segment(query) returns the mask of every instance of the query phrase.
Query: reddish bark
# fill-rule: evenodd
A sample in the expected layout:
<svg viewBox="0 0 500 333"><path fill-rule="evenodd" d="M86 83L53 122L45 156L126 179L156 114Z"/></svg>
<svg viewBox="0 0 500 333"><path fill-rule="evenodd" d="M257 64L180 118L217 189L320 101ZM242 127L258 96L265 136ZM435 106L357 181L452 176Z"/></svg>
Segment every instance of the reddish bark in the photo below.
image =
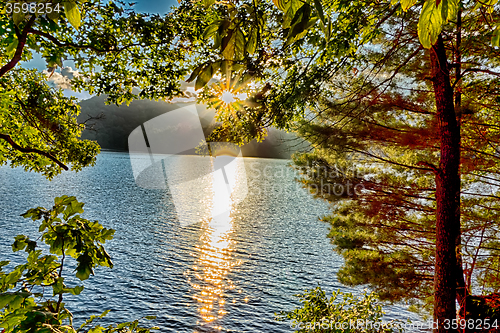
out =
<svg viewBox="0 0 500 333"><path fill-rule="evenodd" d="M457 279L456 275L457 269L455 246L456 239L460 226L457 221L459 202L460 179L459 175L460 153L460 133L456 118L453 98L454 96L450 81L449 67L443 41L441 35L430 51L430 56L436 105L436 115L438 123L440 142L440 163L436 175L436 254L434 288L434 320L439 324L435 332L450 332L445 327L446 319L450 320L456 318L456 308L455 304Z"/></svg>
<svg viewBox="0 0 500 333"><path fill-rule="evenodd" d="M67 171L70 169L64 164L52 155L51 154L37 149L31 148L25 148L20 146L12 140L12 138L8 135L4 134L0 134L0 139L2 139L9 143L14 149L23 153L34 153L47 157L53 161L57 164L62 168Z"/></svg>
<svg viewBox="0 0 500 333"><path fill-rule="evenodd" d="M22 58L22 54L26 43L29 30L36 20L36 16L32 15L23 30L22 33L18 34L18 44L15 53L13 57L7 64L0 68L0 77L2 76L10 70L13 69Z"/></svg>

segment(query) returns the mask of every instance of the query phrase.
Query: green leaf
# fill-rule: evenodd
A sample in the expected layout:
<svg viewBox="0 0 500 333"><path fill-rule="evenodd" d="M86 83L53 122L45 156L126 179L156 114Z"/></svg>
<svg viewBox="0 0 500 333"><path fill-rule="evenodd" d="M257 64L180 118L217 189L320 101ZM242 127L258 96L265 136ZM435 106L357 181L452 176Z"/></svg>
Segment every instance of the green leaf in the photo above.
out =
<svg viewBox="0 0 500 333"><path fill-rule="evenodd" d="M14 55L17 49L18 44L18 40L16 37L11 44L10 43L6 50L6 54L8 58L12 58Z"/></svg>
<svg viewBox="0 0 500 333"><path fill-rule="evenodd" d="M222 38L220 51L223 56L225 52L229 54L232 54L234 51L233 46L234 48L234 39L232 43L231 40L235 37L233 36L234 30L230 29L231 30L228 30L226 35ZM229 46L229 50L228 48Z"/></svg>
<svg viewBox="0 0 500 333"><path fill-rule="evenodd" d="M84 212L83 208L84 204L77 201L76 202L76 197L74 201L71 201L71 204L67 206L65 210L63 215L65 220L66 220L70 217L76 214L80 214Z"/></svg>
<svg viewBox="0 0 500 333"><path fill-rule="evenodd" d="M54 22L55 22L59 19L60 15L60 12L55 10L51 11L51 12L46 14L47 17Z"/></svg>
<svg viewBox="0 0 500 333"><path fill-rule="evenodd" d="M209 64L205 66L205 67L201 72L197 79L195 83L195 90L197 90L205 86L210 80L213 76L214 74L212 68L212 64Z"/></svg>
<svg viewBox="0 0 500 333"><path fill-rule="evenodd" d="M187 83L191 82L198 76L200 72L203 68L205 64L203 64L194 69L195 70L191 73L190 77L186 80Z"/></svg>
<svg viewBox="0 0 500 333"><path fill-rule="evenodd" d="M325 15L324 17L323 7L320 0L314 0L314 3L316 10L318 13L320 19L323 24L326 24ZM413 0L415 1L417 0Z"/></svg>
<svg viewBox="0 0 500 333"><path fill-rule="evenodd" d="M243 59L245 50L245 36L242 30L238 28L236 32L235 39L234 56L234 60L238 60Z"/></svg>
<svg viewBox="0 0 500 333"><path fill-rule="evenodd" d="M461 5L460 0L448 0L448 6L447 21L452 20L456 20L458 12L459 6Z"/></svg>
<svg viewBox="0 0 500 333"><path fill-rule="evenodd" d="M443 23L446 23L448 19L448 0L441 0L440 4L441 6L441 12Z"/></svg>
<svg viewBox="0 0 500 333"><path fill-rule="evenodd" d="M102 236L103 239L106 240L110 240L114 238L115 230L113 229L103 229Z"/></svg>
<svg viewBox="0 0 500 333"><path fill-rule="evenodd" d="M149 320L153 320L157 318L156 316L146 316L145 319Z"/></svg>
<svg viewBox="0 0 500 333"><path fill-rule="evenodd" d="M284 12L287 10L287 3L290 1L284 0L273 0L273 2L277 8Z"/></svg>
<svg viewBox="0 0 500 333"><path fill-rule="evenodd" d="M16 298L16 295L12 293L4 293L0 294L0 309L2 309L8 304Z"/></svg>
<svg viewBox="0 0 500 333"><path fill-rule="evenodd" d="M235 30L230 30L230 32L223 40L222 44L223 48L222 53L223 57L227 60L234 61L242 59L244 57L245 45L245 37L243 32L239 27Z"/></svg>
<svg viewBox="0 0 500 333"><path fill-rule="evenodd" d="M15 237L15 240L11 247L13 252L17 252L23 250L26 246L27 245L25 241L27 238L27 236L23 235L19 235Z"/></svg>
<svg viewBox="0 0 500 333"><path fill-rule="evenodd" d="M77 258L78 265L76 269L77 273L76 272L76 277L83 281L89 278L90 274L93 274L93 262L92 257L90 257L88 253L83 254Z"/></svg>
<svg viewBox="0 0 500 333"><path fill-rule="evenodd" d="M76 197L74 196L70 196L64 195L60 197L56 197L54 200L55 205L57 206L64 205L68 205L72 203L72 202L76 200Z"/></svg>
<svg viewBox="0 0 500 333"><path fill-rule="evenodd" d="M205 30L202 36L203 39L207 39L211 37L218 31L220 22L219 20L212 22Z"/></svg>
<svg viewBox="0 0 500 333"><path fill-rule="evenodd" d="M435 0L427 0L424 4L421 13L418 24L418 33L419 39L424 48L429 49L436 42L438 37L441 32L443 22L443 18L442 11L443 1L436 7Z"/></svg>
<svg viewBox="0 0 500 333"><path fill-rule="evenodd" d="M16 26L19 26L20 23L24 21L25 17L25 13L21 10L17 13L13 12L13 21Z"/></svg>
<svg viewBox="0 0 500 333"><path fill-rule="evenodd" d="M37 248L37 243L34 241L32 241L28 239L26 242L27 246L26 248L26 252L30 253L31 252L35 251L36 246Z"/></svg>
<svg viewBox="0 0 500 333"><path fill-rule="evenodd" d="M100 316L99 314L99 318L103 318L112 310L105 310Z"/></svg>
<svg viewBox="0 0 500 333"><path fill-rule="evenodd" d="M84 289L84 286L77 286L73 288L71 288L68 290L71 294L75 295L79 295Z"/></svg>
<svg viewBox="0 0 500 333"><path fill-rule="evenodd" d="M282 26L284 30L285 29L289 28L291 24L292 20L296 15L296 13L303 5L303 3L299 0L291 0L289 1L288 1Z"/></svg>
<svg viewBox="0 0 500 333"><path fill-rule="evenodd" d="M225 47L225 44L223 47L222 45L225 41L226 45L228 43L224 39L228 34L232 33L232 30L228 30L229 26L231 25L231 21L227 19L222 19L224 20L221 20L218 28L217 33L214 34L214 46L213 44L214 49L221 47L221 53Z"/></svg>
<svg viewBox="0 0 500 333"><path fill-rule="evenodd" d="M491 44L494 46L500 46L500 27L497 27L493 32L491 40Z"/></svg>
<svg viewBox="0 0 500 333"><path fill-rule="evenodd" d="M220 69L221 69L223 61L221 60L219 60L212 63L212 71L214 74Z"/></svg>
<svg viewBox="0 0 500 333"><path fill-rule="evenodd" d="M238 63L234 63L230 68L232 70L230 71L236 73L238 72L245 68L246 68L246 66L242 64Z"/></svg>
<svg viewBox="0 0 500 333"><path fill-rule="evenodd" d="M81 18L80 11L76 3L72 1L66 1L65 3L64 1L64 6L66 17L71 25L76 29L80 28L81 22Z"/></svg>
<svg viewBox="0 0 500 333"><path fill-rule="evenodd" d="M246 50L250 55L254 53L255 53L257 45L258 33L258 29L257 27L253 27L250 33L250 35L247 43Z"/></svg>
<svg viewBox="0 0 500 333"><path fill-rule="evenodd" d="M403 11L407 11L410 8L416 4L417 0L401 0L400 3L403 10Z"/></svg>
<svg viewBox="0 0 500 333"><path fill-rule="evenodd" d="M92 267L89 265L80 265L75 276L81 280L82 281L88 279L89 277L93 272Z"/></svg>
<svg viewBox="0 0 500 333"><path fill-rule="evenodd" d="M285 46L289 45L296 40L301 38L308 29L315 24L318 18L310 19L311 7L306 3L297 11L293 20L292 21L291 29L290 29Z"/></svg>
<svg viewBox="0 0 500 333"><path fill-rule="evenodd" d="M64 286L65 288L64 282L64 278L62 277L58 277L52 286L53 292L53 296L54 296L63 292Z"/></svg>
<svg viewBox="0 0 500 333"><path fill-rule="evenodd" d="M121 323L117 325L117 329L120 330L121 330L131 324L127 322L125 323Z"/></svg>
<svg viewBox="0 0 500 333"><path fill-rule="evenodd" d="M209 8L211 6L215 3L215 0L203 0L202 2L205 7L205 8Z"/></svg>
<svg viewBox="0 0 500 333"><path fill-rule="evenodd" d="M17 269L6 275L5 280L5 284L8 285L17 283L19 279L20 279L22 275L22 271L19 269Z"/></svg>
<svg viewBox="0 0 500 333"><path fill-rule="evenodd" d="M45 209L42 207L36 207L38 208L30 209L25 213L21 215L22 217L26 218L30 218L34 221L42 218L43 212L45 212Z"/></svg>

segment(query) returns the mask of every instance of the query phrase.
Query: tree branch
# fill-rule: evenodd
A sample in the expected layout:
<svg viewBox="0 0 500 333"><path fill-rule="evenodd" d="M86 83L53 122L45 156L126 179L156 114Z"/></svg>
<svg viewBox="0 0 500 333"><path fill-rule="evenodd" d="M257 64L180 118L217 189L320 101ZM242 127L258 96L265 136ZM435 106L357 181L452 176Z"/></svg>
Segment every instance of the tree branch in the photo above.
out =
<svg viewBox="0 0 500 333"><path fill-rule="evenodd" d="M70 47L78 49L91 50L97 53L103 53L112 52L119 53L131 47L136 46L141 46L138 43L126 45L120 48L112 46L112 47L105 49L100 49L95 47L91 45L83 45L71 43L64 43L48 33L44 32L34 29L30 29L29 32L40 36L45 38L49 40L54 44L59 47L65 48L66 47ZM161 43L153 43L149 45L161 44Z"/></svg>
<svg viewBox="0 0 500 333"><path fill-rule="evenodd" d="M49 153L37 149L29 148L24 148L15 143L9 135L4 134L0 134L0 139L2 139L8 142L14 149L19 151L23 153L35 153L46 157L50 159L57 164L62 168L67 171L70 169L56 158Z"/></svg>
<svg viewBox="0 0 500 333"><path fill-rule="evenodd" d="M466 74L468 72L479 72L488 74L500 77L500 73L485 69L475 68L469 68L471 69L466 69L466 70L462 72L462 76Z"/></svg>
<svg viewBox="0 0 500 333"><path fill-rule="evenodd" d="M433 171L436 175L439 175L441 173L440 169L436 167L436 166L431 163L425 161L421 161L416 164L418 165L422 165L427 167Z"/></svg>
<svg viewBox="0 0 500 333"><path fill-rule="evenodd" d="M18 43L16 51L13 58L5 65L0 69L0 77L1 77L10 70L14 68L21 59L24 48L26 43L27 37L29 30L36 20L36 16L32 15L29 21L28 21L21 34L18 35Z"/></svg>
<svg viewBox="0 0 500 333"><path fill-rule="evenodd" d="M107 50L98 49L90 45L80 45L72 43L63 43L53 36L48 33L44 32L34 29L30 29L29 32L38 35L42 37L44 37L49 40L57 46L60 47L71 47L79 49L89 49L94 51L98 53L103 53L109 51Z"/></svg>

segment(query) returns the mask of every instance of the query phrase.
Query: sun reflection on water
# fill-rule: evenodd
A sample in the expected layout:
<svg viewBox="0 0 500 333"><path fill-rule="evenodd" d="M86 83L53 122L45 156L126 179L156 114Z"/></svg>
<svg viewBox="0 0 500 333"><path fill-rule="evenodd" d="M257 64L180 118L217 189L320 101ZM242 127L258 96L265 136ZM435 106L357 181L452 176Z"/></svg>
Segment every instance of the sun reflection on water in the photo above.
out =
<svg viewBox="0 0 500 333"><path fill-rule="evenodd" d="M244 167L243 162L236 158L235 162L228 165L223 169L224 175L220 172L213 172L212 188L209 195L212 208L212 215L210 219L203 222L203 232L193 255L197 257L187 280L192 288L193 297L198 305L198 311L201 318L198 322L199 326L207 325L216 330L223 330L222 326L218 325L217 320L222 318L227 312L227 292L237 289L235 283L228 278L228 274L236 266L240 265L241 261L234 258L235 241L232 237L233 231L233 221L232 217L234 196L238 189L239 177L241 173L237 171ZM229 178L229 183L236 184L232 191L223 178ZM235 304L234 298L231 304Z"/></svg>

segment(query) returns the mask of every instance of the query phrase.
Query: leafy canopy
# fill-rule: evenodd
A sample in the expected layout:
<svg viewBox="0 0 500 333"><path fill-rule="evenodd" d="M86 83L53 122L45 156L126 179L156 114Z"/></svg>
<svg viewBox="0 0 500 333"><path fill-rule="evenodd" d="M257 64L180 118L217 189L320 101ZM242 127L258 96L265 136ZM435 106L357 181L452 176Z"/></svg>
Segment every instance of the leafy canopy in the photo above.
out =
<svg viewBox="0 0 500 333"><path fill-rule="evenodd" d="M186 57L186 48L182 45L189 37L188 20L180 18L150 16L136 13L122 1L111 2L94 0L84 1L52 1L42 2L46 7L36 7L36 12L22 11L30 1L10 2L0 8L0 118L0 163L15 166L42 173L50 179L65 169L81 170L85 166L93 165L100 148L95 142L79 140L82 130L88 127L89 123L78 123L76 119L80 109L75 98L65 97L62 91L53 88L47 83L48 79L57 69L69 64L76 71L71 81L72 89L97 94L107 94L109 103L128 103L134 98L168 98L181 94L179 84L186 71L182 66ZM31 60L34 54L39 54L46 60L48 71L42 73L20 67L21 62ZM54 10L57 6L62 10L47 12L49 6ZM133 88L140 89L139 96L134 95ZM181 28L184 32L183 38L179 38Z"/></svg>
<svg viewBox="0 0 500 333"><path fill-rule="evenodd" d="M268 125L301 132L302 137L311 143L314 152L296 157L297 163L304 173L304 184L323 190L320 196L332 202L333 215L324 219L332 224L331 236L338 251L344 255L347 263L340 273L342 281L349 284L371 284L384 299L396 300L418 298L432 306L436 213L436 166L440 163L439 130L429 59L430 48L441 35L447 55L447 68L451 73L451 92L461 132L462 178L460 215L463 241L456 244L457 257L467 292L494 292L498 290L497 246L498 178L498 120L498 38L499 6L494 2L460 1L273 1L244 1L237 3L220 3L206 0L197 5L207 12L203 19L204 33L193 43L200 59L190 78L201 91L201 99L216 107L221 125L213 137L240 143L265 136ZM250 97L230 107L219 102L221 91L246 92ZM365 190L360 195L335 194L334 185L346 186L348 182L352 185L362 185ZM359 173L331 173L337 166L358 169Z"/></svg>

